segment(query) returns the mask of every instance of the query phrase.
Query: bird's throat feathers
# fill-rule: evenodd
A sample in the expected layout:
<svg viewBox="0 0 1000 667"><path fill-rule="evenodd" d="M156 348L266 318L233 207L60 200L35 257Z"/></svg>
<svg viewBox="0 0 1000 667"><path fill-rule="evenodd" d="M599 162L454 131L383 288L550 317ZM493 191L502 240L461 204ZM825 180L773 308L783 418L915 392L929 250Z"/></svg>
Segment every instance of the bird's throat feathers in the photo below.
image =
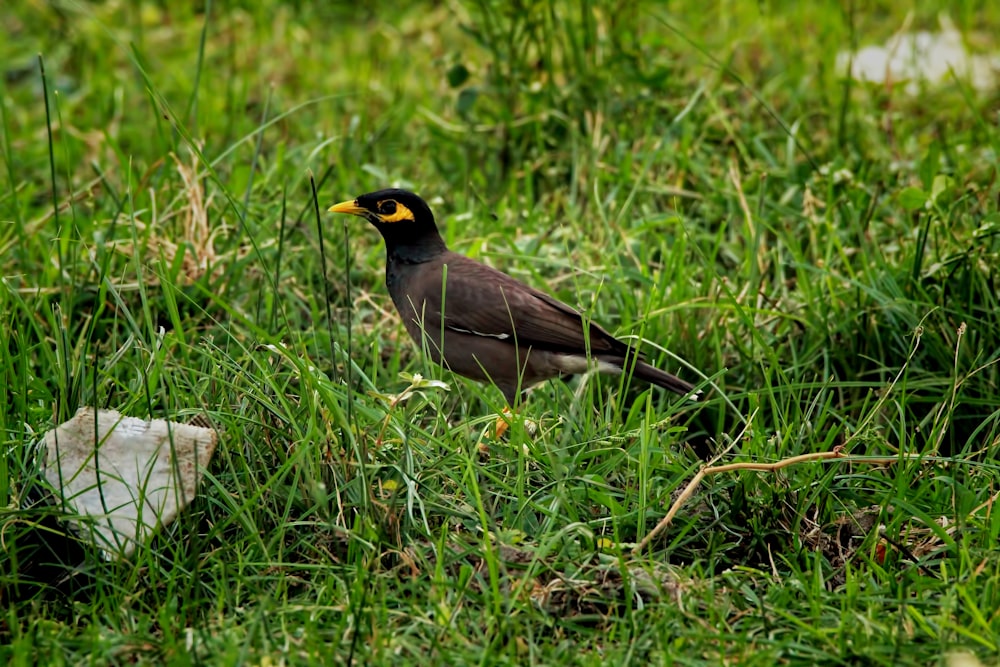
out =
<svg viewBox="0 0 1000 667"><path fill-rule="evenodd" d="M433 259L448 251L447 247L435 224L425 222L411 221L403 223L372 223L382 235L386 245L386 252L388 260L411 264L422 263Z"/></svg>

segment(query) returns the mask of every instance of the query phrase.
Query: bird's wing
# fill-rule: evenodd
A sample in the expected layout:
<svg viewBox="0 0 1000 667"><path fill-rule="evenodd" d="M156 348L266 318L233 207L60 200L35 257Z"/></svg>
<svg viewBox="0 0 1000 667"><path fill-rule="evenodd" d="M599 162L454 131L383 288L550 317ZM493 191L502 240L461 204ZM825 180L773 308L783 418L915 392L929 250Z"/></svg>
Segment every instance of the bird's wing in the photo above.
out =
<svg viewBox="0 0 1000 667"><path fill-rule="evenodd" d="M514 344L559 352L628 355L628 346L594 323L589 323L589 330L585 335L585 325L579 312L544 293L528 286L497 270L458 254L450 253L444 258L446 281L443 291L444 306L442 310L442 290L424 290L426 313L425 326L432 331L441 325L440 312L444 314L444 326L453 330L496 338ZM429 283L440 286L440 280Z"/></svg>

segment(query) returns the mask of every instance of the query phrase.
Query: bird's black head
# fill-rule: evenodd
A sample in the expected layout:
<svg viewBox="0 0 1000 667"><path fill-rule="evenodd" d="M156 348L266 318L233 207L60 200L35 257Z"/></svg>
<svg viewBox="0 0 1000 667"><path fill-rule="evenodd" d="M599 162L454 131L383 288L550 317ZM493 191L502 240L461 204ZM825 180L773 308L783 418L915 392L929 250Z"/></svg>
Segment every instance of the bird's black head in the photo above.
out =
<svg viewBox="0 0 1000 667"><path fill-rule="evenodd" d="M403 189L385 189L361 195L354 199L337 204L328 210L332 212L353 214L367 219L375 226L393 224L434 223L434 216L426 202L416 194Z"/></svg>
<svg viewBox="0 0 1000 667"><path fill-rule="evenodd" d="M438 232L433 213L425 201L414 193L401 189L385 189L361 195L354 199L342 202L331 207L330 212L350 214L365 218L380 231L386 243L388 254L410 261L424 261L432 255L446 250L443 240Z"/></svg>

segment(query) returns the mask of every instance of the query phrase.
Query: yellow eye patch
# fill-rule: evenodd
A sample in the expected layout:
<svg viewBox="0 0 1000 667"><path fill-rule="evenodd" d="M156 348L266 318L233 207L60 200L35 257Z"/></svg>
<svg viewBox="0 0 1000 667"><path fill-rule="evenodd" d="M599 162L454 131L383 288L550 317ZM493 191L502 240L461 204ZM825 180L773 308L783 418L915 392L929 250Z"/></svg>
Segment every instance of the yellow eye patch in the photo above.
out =
<svg viewBox="0 0 1000 667"><path fill-rule="evenodd" d="M387 223L391 223L405 221L415 221L415 216L405 205L393 200L386 200L378 202L377 214L382 222ZM382 211L393 211L384 213Z"/></svg>

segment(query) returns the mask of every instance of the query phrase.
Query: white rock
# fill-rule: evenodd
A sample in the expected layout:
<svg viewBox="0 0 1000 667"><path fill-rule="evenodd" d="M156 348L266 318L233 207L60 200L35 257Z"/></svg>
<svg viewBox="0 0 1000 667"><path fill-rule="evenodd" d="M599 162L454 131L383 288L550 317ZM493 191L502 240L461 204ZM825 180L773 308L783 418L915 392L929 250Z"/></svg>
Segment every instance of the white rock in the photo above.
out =
<svg viewBox="0 0 1000 667"><path fill-rule="evenodd" d="M70 525L80 534L91 539L110 558L130 556L138 542L147 539L158 527L171 523L195 495L197 485L215 450L218 438L212 429L161 420L146 421L120 415L117 411L80 408L73 418L45 434L46 452L44 474L68 514Z"/></svg>
<svg viewBox="0 0 1000 667"><path fill-rule="evenodd" d="M947 16L942 15L939 19L942 31L935 33L925 31L897 33L882 46L866 46L852 55L849 51L841 51L836 58L837 70L857 80L878 83L894 83L905 82L905 91L912 96L919 93L921 84L934 86L947 81L953 73L960 80L967 82L977 91L987 91L995 87L1000 66L1000 56L971 55L965 47L962 36Z"/></svg>

